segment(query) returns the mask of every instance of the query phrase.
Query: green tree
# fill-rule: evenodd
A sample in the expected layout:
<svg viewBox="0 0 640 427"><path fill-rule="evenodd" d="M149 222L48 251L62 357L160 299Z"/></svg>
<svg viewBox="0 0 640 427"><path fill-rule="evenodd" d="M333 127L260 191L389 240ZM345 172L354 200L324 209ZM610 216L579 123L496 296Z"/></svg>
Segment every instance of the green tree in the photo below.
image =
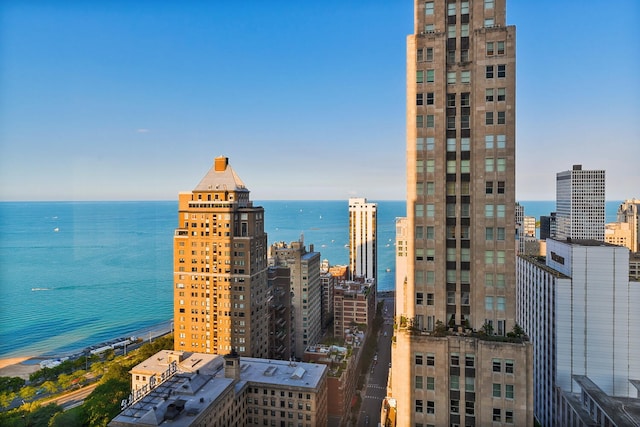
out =
<svg viewBox="0 0 640 427"><path fill-rule="evenodd" d="M48 426L51 427L83 427L87 425L85 422L86 416L83 406L81 406L65 411L56 413L50 420Z"/></svg>
<svg viewBox="0 0 640 427"><path fill-rule="evenodd" d="M37 389L35 387L31 386L26 386L21 388L19 392L19 396L24 400L29 400L33 398L36 394Z"/></svg>
<svg viewBox="0 0 640 427"><path fill-rule="evenodd" d="M55 382L51 381L46 381L42 384L42 388L51 394L56 393L58 390L58 386Z"/></svg>
<svg viewBox="0 0 640 427"><path fill-rule="evenodd" d="M104 426L120 412L120 404L123 399L127 398L130 392L130 383L129 379L120 379L112 378L99 385L85 401L84 408L86 415L85 421L88 425L96 427L99 426Z"/></svg>
<svg viewBox="0 0 640 427"><path fill-rule="evenodd" d="M18 392L21 387L25 385L25 380L19 377L0 377L0 392L10 391L13 392Z"/></svg>

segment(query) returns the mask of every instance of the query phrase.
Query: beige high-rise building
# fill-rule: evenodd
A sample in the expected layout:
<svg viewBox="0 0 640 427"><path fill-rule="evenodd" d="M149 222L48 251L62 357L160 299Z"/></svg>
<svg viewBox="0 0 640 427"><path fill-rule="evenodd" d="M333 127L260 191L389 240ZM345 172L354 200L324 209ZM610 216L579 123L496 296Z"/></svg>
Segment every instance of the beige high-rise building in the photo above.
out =
<svg viewBox="0 0 640 427"><path fill-rule="evenodd" d="M268 354L267 253L267 236L264 230L264 208L255 207L249 197L249 191L230 165L227 157L217 157L212 167L192 192L179 193L179 217L174 239L174 350L179 351L191 351L203 353L227 354L234 350L242 356L265 358Z"/></svg>
<svg viewBox="0 0 640 427"><path fill-rule="evenodd" d="M392 348L391 385L384 411L400 426L448 426L533 425L532 347L515 328L515 228L515 27L506 25L506 0L414 0L414 32L407 41L407 218L397 226L404 234L401 258L406 275L398 278L396 285L396 327Z"/></svg>

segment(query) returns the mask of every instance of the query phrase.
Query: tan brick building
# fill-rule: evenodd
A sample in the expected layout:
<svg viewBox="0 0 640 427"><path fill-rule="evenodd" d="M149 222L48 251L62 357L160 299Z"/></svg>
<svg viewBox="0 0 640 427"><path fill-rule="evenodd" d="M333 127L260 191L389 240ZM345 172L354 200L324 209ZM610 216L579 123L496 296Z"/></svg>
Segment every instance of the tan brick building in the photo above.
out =
<svg viewBox="0 0 640 427"><path fill-rule="evenodd" d="M268 357L267 256L267 236L264 230L264 208L254 206L249 197L249 191L230 165L226 157L218 157L211 168L194 190L179 195L178 227L174 237L174 349L180 351L195 351L204 353L225 354L234 349L243 356Z"/></svg>
<svg viewBox="0 0 640 427"><path fill-rule="evenodd" d="M392 347L392 364L389 411L398 426L446 426L533 425L532 399L531 345L518 338L509 340L505 335L515 326L515 72L515 27L506 25L506 0L414 0L414 33L407 38L407 219L397 223L401 236L398 257L404 275L396 278L396 331Z"/></svg>

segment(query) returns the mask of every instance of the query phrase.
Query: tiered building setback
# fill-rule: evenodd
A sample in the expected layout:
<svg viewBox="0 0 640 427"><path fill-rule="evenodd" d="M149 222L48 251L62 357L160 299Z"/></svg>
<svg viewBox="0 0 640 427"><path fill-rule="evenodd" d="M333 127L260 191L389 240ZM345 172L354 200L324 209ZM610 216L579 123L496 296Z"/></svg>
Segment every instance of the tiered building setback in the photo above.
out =
<svg viewBox="0 0 640 427"><path fill-rule="evenodd" d="M443 426L532 425L532 347L525 339L509 339L505 336L515 326L515 257L516 253L515 214L515 27L506 25L506 0L415 0L414 33L407 39L407 219L397 223L402 233L400 263L406 274L396 282L396 330L392 348L392 366L388 404L398 426Z"/></svg>
<svg viewBox="0 0 640 427"><path fill-rule="evenodd" d="M179 351L192 351L204 353L227 354L234 350L243 356L265 358L268 354L267 253L267 236L264 230L264 208L255 207L249 197L249 191L230 165L227 157L217 157L213 166L192 192L179 193L178 227L174 237L174 350Z"/></svg>

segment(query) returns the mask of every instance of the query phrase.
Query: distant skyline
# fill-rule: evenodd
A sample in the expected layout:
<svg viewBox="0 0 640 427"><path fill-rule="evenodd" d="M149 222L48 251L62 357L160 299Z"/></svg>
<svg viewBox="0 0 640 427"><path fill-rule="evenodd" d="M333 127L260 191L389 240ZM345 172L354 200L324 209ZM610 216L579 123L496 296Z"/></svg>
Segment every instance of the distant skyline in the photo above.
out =
<svg viewBox="0 0 640 427"><path fill-rule="evenodd" d="M406 36L413 32L413 0L365 0L205 2L201 1L124 1L6 0L0 4L0 200L176 200L178 192L192 190L219 156L227 156L255 200L337 200L363 196L370 200L405 200L405 118ZM621 200L640 196L640 86L637 75L640 68L640 2L625 0L609 5L595 1L507 0L507 23L517 27L517 200L555 200L555 176L575 164L606 171L606 200Z"/></svg>

